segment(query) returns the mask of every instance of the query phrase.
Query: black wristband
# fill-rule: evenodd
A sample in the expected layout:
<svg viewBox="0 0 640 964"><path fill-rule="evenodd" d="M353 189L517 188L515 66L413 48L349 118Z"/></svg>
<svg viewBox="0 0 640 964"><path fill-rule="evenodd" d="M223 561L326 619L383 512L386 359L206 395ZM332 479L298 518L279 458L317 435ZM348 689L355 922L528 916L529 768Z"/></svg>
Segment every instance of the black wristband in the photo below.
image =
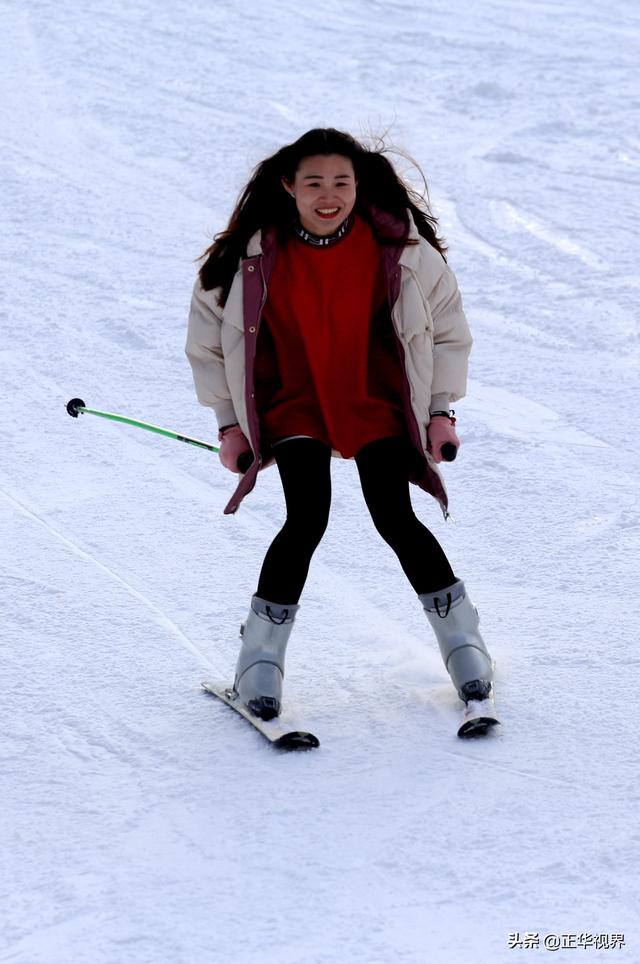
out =
<svg viewBox="0 0 640 964"><path fill-rule="evenodd" d="M446 418L451 418L452 413L448 411L436 411L434 412L430 412L430 417L441 416L448 417Z"/></svg>

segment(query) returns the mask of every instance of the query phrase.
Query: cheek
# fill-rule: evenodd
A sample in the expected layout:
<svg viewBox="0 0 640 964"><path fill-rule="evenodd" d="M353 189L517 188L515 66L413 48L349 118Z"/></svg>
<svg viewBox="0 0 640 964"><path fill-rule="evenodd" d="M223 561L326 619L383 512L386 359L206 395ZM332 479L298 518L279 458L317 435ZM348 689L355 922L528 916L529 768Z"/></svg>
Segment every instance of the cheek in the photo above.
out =
<svg viewBox="0 0 640 964"><path fill-rule="evenodd" d="M299 210L312 208L315 202L315 197L303 189L296 193L296 204Z"/></svg>

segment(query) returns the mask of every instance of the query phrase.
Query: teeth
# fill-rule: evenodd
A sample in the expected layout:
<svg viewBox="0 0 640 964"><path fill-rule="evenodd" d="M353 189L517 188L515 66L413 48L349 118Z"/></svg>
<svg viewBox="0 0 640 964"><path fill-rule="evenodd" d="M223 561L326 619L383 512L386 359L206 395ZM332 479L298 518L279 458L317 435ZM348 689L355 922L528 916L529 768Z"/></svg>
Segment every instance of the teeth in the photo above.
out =
<svg viewBox="0 0 640 964"><path fill-rule="evenodd" d="M318 213L321 214L335 214L340 209L336 208L331 208L329 209L317 209Z"/></svg>

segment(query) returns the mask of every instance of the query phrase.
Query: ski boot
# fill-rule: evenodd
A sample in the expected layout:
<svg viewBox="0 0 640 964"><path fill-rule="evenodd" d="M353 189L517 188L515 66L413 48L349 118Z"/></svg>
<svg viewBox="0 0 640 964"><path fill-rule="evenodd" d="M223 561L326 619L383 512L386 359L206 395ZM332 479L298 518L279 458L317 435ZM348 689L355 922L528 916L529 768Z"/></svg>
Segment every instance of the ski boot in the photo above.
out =
<svg viewBox="0 0 640 964"><path fill-rule="evenodd" d="M480 735L499 722L496 716L493 698L493 663L479 631L479 615L466 594L464 583L459 580L451 586L434 593L420 594L420 599L436 636L444 663L460 698L465 704L463 723L458 731L460 737Z"/></svg>
<svg viewBox="0 0 640 964"><path fill-rule="evenodd" d="M284 606L267 601L255 595L252 599L251 606L246 622L241 626L242 645L237 662L234 687L241 700L251 713L263 720L269 720L279 715L281 707L286 647L299 605Z"/></svg>

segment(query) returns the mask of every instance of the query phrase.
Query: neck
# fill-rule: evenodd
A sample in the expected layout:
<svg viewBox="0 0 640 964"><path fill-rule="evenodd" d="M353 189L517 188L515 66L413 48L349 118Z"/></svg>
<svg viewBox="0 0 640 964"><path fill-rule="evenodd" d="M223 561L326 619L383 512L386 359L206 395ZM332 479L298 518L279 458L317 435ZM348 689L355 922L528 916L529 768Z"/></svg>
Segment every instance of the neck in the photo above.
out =
<svg viewBox="0 0 640 964"><path fill-rule="evenodd" d="M297 237L306 243L319 247L328 246L335 243L344 237L350 229L353 223L353 215L349 215L341 224L336 231L329 235L317 235L306 230L299 222L294 225L294 231Z"/></svg>

